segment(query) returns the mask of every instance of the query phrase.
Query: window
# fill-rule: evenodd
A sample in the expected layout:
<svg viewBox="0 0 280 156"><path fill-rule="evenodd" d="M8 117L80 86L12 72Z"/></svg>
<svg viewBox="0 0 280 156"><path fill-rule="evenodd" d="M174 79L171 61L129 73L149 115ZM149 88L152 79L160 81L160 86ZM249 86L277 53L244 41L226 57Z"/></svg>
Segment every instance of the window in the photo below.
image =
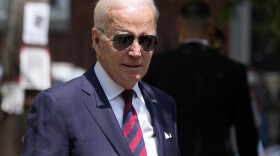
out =
<svg viewBox="0 0 280 156"><path fill-rule="evenodd" d="M50 20L50 32L66 32L70 30L70 0L50 0L51 9Z"/></svg>

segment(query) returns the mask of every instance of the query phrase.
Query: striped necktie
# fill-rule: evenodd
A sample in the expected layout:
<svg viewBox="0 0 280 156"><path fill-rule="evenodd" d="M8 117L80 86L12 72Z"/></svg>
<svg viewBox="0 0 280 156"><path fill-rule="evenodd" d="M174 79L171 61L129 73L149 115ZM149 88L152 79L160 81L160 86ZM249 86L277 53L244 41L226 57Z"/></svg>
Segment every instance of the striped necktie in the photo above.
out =
<svg viewBox="0 0 280 156"><path fill-rule="evenodd" d="M123 133L125 137L134 156L147 156L146 149L143 137L142 132L137 116L137 114L132 104L132 98L134 91L132 90L125 90L122 94L125 104L123 115Z"/></svg>

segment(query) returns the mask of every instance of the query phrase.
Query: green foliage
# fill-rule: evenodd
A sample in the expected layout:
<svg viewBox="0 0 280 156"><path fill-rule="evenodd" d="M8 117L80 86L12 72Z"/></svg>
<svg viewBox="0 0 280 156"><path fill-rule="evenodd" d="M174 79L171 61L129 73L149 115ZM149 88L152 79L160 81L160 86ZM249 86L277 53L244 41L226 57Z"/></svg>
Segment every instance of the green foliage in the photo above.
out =
<svg viewBox="0 0 280 156"><path fill-rule="evenodd" d="M228 0L227 2L223 4L223 5L218 12L219 12L217 16L218 17L214 17L216 18L214 19L216 23L221 23L219 24L228 23L229 19L234 15L234 9L242 2L246 0Z"/></svg>
<svg viewBox="0 0 280 156"><path fill-rule="evenodd" d="M253 0L253 8L256 10L262 10L263 13L266 14L266 19L263 20L258 22L257 25L254 25L253 29L258 32L264 34L269 34L269 41L266 48L268 52L276 52L279 47L280 39L280 8L279 10L280 5L280 1L278 0L265 0L267 1L261 0Z"/></svg>

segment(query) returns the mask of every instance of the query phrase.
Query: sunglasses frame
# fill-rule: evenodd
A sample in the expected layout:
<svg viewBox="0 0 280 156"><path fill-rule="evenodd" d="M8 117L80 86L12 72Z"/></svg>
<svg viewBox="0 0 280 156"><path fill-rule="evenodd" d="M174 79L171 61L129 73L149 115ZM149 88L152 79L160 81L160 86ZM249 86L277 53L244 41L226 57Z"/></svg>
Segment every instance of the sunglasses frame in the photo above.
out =
<svg viewBox="0 0 280 156"><path fill-rule="evenodd" d="M155 50L155 48L158 43L158 37L154 35L143 35L136 37L134 35L126 34L118 34L113 36L113 38L108 37L108 35L102 30L104 29L99 28L97 29L107 37L111 40L109 41L113 41L113 46L115 49L120 51L125 49L129 47L130 45L131 47L131 45L135 39L136 38L138 38L138 42L142 49L143 49L147 52L154 50ZM116 42L119 42L115 40L120 36L128 36L133 37L133 39L129 45L123 47L121 46L116 45ZM155 40L154 43L152 42L150 42L155 45L151 46L149 46L153 48L147 48L143 47L142 43L140 43L140 41L142 37L150 37L148 38L152 37L153 39L151 40Z"/></svg>

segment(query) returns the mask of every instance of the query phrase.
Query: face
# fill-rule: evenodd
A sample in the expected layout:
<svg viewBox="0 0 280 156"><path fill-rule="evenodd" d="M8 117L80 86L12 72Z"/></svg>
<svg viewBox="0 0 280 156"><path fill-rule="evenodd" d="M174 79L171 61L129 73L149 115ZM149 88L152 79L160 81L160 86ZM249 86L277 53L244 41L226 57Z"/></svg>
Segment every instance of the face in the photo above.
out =
<svg viewBox="0 0 280 156"><path fill-rule="evenodd" d="M153 51L146 51L140 46L138 42L138 38L136 38L130 46L123 50L118 50L113 47L113 43L111 40L115 35L120 34L129 34L133 35L137 37L143 35L155 35L154 24L154 18L152 10L149 5L139 6L127 6L129 5L123 6L116 6L109 8L109 18L107 28L104 28L103 30L105 34L102 38L98 34L98 28L93 28L92 33L93 41L93 45L95 49L97 58L100 63L109 76L118 84L127 89L131 89L135 84L140 81L147 71L152 57Z"/></svg>

